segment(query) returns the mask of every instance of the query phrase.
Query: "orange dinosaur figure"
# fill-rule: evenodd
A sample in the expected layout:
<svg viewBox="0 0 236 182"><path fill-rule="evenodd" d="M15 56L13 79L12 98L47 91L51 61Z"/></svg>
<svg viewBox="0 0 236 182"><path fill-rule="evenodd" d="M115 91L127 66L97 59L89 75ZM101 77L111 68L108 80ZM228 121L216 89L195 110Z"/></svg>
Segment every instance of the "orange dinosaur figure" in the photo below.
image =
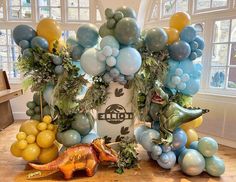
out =
<svg viewBox="0 0 236 182"><path fill-rule="evenodd" d="M73 146L69 148L61 154L58 158L51 162L47 164L41 165L39 165L31 163L29 165L38 170L43 171L51 171L50 174L60 171L64 174L64 178L67 179L71 179L74 171L79 170L85 170L87 175L88 176L92 176L95 174L97 167L100 162L117 162L118 160L118 156L116 152L108 146L105 143L104 139L96 139L90 144L80 144ZM34 176L31 177L34 178Z"/></svg>

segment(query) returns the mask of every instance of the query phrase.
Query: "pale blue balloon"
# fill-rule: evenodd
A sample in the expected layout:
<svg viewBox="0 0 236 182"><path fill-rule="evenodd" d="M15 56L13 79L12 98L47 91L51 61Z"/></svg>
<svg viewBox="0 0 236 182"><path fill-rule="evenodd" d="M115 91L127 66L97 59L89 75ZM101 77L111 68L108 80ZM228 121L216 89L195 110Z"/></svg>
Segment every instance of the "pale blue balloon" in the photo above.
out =
<svg viewBox="0 0 236 182"><path fill-rule="evenodd" d="M162 148L158 145L154 145L153 144L152 149L151 151L154 156L160 156L162 153ZM155 158L154 160L156 160Z"/></svg>
<svg viewBox="0 0 236 182"><path fill-rule="evenodd" d="M205 43L202 37L198 36L197 36L194 41L196 41L198 44L198 49L203 50L205 46Z"/></svg>
<svg viewBox="0 0 236 182"><path fill-rule="evenodd" d="M93 142L92 141L100 137L96 134L94 133L89 133L89 134L83 137L81 141L81 143L85 143L89 144Z"/></svg>
<svg viewBox="0 0 236 182"><path fill-rule="evenodd" d="M203 156L196 150L192 149L188 149L182 159L182 162L179 163L182 171L186 174L191 176L195 176L201 174L203 171L205 167L205 160Z"/></svg>
<svg viewBox="0 0 236 182"><path fill-rule="evenodd" d="M34 48L38 47L39 48L46 50L48 50L49 46L48 42L45 38L38 36L34 37L31 41L31 47Z"/></svg>
<svg viewBox="0 0 236 182"><path fill-rule="evenodd" d="M174 153L175 152L170 151L166 153L162 153L160 157L157 161L157 162L161 167L165 169L169 169L173 168L176 162L176 157Z"/></svg>
<svg viewBox="0 0 236 182"><path fill-rule="evenodd" d="M74 37L70 37L66 40L66 44L68 48L72 48L78 45L78 40Z"/></svg>
<svg viewBox="0 0 236 182"><path fill-rule="evenodd" d="M47 105L53 105L53 98L54 86L50 84L51 85L47 85L43 92L43 96L44 100L49 104Z"/></svg>
<svg viewBox="0 0 236 182"><path fill-rule="evenodd" d="M183 74L183 70L181 68L177 68L175 72L175 73L177 76L181 76Z"/></svg>
<svg viewBox="0 0 236 182"><path fill-rule="evenodd" d="M35 30L31 27L27 25L20 25L16 26L13 30L13 38L17 45L19 45L19 42L23 40L26 40L30 42L37 34Z"/></svg>
<svg viewBox="0 0 236 182"><path fill-rule="evenodd" d="M113 48L119 49L120 47L119 42L115 39L116 38L110 35L107 36L103 37L100 43L100 47L102 50L105 46L109 46Z"/></svg>
<svg viewBox="0 0 236 182"><path fill-rule="evenodd" d="M135 138L138 143L140 143L141 135L142 137L143 132L149 129L148 127L144 125L139 125L141 126L136 127L134 131Z"/></svg>
<svg viewBox="0 0 236 182"><path fill-rule="evenodd" d="M196 38L197 34L197 33L194 27L192 26L186 26L180 33L180 39L189 43L190 42L194 40Z"/></svg>
<svg viewBox="0 0 236 182"><path fill-rule="evenodd" d="M173 132L173 140L172 145L174 150L176 150L180 148L184 147L187 142L187 136L186 134L182 129L178 128Z"/></svg>
<svg viewBox="0 0 236 182"><path fill-rule="evenodd" d="M98 41L99 36L97 27L95 25L88 23L90 24L87 24L81 25L77 31L77 35L78 43L84 47L86 48L90 48L96 45Z"/></svg>
<svg viewBox="0 0 236 182"><path fill-rule="evenodd" d="M25 40L21 40L19 43L19 47L20 45L21 49L26 50L24 49L30 48L30 44L29 41Z"/></svg>
<svg viewBox="0 0 236 182"><path fill-rule="evenodd" d="M198 141L195 141L191 143L189 147L191 149L199 150L198 149Z"/></svg>
<svg viewBox="0 0 236 182"><path fill-rule="evenodd" d="M186 147L184 146L176 150L173 149L174 154L175 153L177 159L179 157L182 152L186 150Z"/></svg>
<svg viewBox="0 0 236 182"><path fill-rule="evenodd" d="M117 58L117 65L116 65L118 69L119 69L122 74L126 75L130 75L135 73L140 69L142 62L141 56L139 52L135 49L130 47L126 47L126 48L121 49L119 54Z"/></svg>
<svg viewBox="0 0 236 182"><path fill-rule="evenodd" d="M199 91L200 87L200 80L196 79L191 79L187 82L186 83L186 88L183 90L181 90L181 94L182 92L183 94L192 96L194 95Z"/></svg>
<svg viewBox="0 0 236 182"><path fill-rule="evenodd" d="M181 164L183 159L185 155L188 151L189 149L184 148L186 149L182 151L181 151L178 157L178 164Z"/></svg>
<svg viewBox="0 0 236 182"><path fill-rule="evenodd" d="M118 69L116 68L112 68L109 73L110 73L110 76L114 79L119 77L120 73Z"/></svg>
<svg viewBox="0 0 236 182"><path fill-rule="evenodd" d="M109 84L113 79L110 75L111 74L105 73L103 76L103 80L107 83Z"/></svg>
<svg viewBox="0 0 236 182"><path fill-rule="evenodd" d="M198 150L202 155L206 157L210 157L214 155L215 155L215 154L218 150L218 145L217 143L213 138L209 137L204 137L200 139L198 143Z"/></svg>
<svg viewBox="0 0 236 182"><path fill-rule="evenodd" d="M225 165L223 160L216 156L211 156L213 157L209 157L205 158L206 166L206 172L211 175L217 177L221 176L225 171Z"/></svg>
<svg viewBox="0 0 236 182"><path fill-rule="evenodd" d="M88 49L83 53L81 57L80 62L82 68L86 73L90 75L95 76L100 74L106 70L106 64L97 60L97 50L95 48L91 48L89 49Z"/></svg>
<svg viewBox="0 0 236 182"><path fill-rule="evenodd" d="M190 53L191 53L191 49L189 44L186 42L181 40L176 42L175 42L171 45L169 47L169 51L171 59L173 59L179 61L183 60L189 57Z"/></svg>
<svg viewBox="0 0 236 182"><path fill-rule="evenodd" d="M79 60L80 59L82 54L83 54L84 50L85 50L84 47L83 47L79 44L77 44L77 45L73 47L72 51L71 55L72 53L72 59L75 60Z"/></svg>
<svg viewBox="0 0 236 182"><path fill-rule="evenodd" d="M140 143L143 147L145 150L149 151L153 150L152 149L153 144L154 146L153 139L159 139L160 137L160 133L158 131L151 129L147 129L149 130L144 131L141 136L140 139Z"/></svg>
<svg viewBox="0 0 236 182"><path fill-rule="evenodd" d="M55 68L55 73L59 75L62 75L64 71L64 69L63 65L57 65Z"/></svg>
<svg viewBox="0 0 236 182"><path fill-rule="evenodd" d="M60 56L54 55L53 54L52 59L53 63L56 65L61 65L62 63L62 58Z"/></svg>

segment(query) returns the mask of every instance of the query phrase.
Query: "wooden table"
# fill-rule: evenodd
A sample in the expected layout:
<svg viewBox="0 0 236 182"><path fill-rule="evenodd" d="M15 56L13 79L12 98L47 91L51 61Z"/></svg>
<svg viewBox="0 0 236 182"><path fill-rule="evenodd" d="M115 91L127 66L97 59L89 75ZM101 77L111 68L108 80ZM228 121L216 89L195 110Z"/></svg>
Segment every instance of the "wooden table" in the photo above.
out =
<svg viewBox="0 0 236 182"><path fill-rule="evenodd" d="M199 176L193 177L189 177L181 173L181 172L177 164L172 170L165 170L158 166L156 162L149 160L147 156L145 151L139 146L138 151L139 149L140 165L141 169L134 169L126 170L124 174L121 175L114 173L114 169L99 166L98 172L92 177L85 177L81 172L75 173L74 178L70 181L91 182L133 182L140 182L144 181L151 182L191 182L189 181L198 182L212 182L219 181L236 182L236 150L228 147L220 146L220 149L218 155L224 159L226 164L226 171L224 175L220 178L214 178L210 176L206 173L203 173ZM19 128L20 124L19 122L15 122L15 123L4 130L0 132L0 181L5 182L10 182L14 181L17 182L30 181L26 179L27 174L33 171L26 164L26 162L19 158L16 158L11 155L9 151L10 146L15 139L15 136ZM64 181L62 173L57 173L53 175L45 178L43 178L31 181L45 181L45 182L52 181Z"/></svg>

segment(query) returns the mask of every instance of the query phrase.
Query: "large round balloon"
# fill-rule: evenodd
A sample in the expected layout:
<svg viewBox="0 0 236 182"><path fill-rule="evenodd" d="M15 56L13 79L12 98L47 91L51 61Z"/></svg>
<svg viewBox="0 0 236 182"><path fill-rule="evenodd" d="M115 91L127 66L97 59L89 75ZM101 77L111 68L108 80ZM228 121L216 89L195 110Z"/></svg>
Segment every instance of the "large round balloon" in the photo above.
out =
<svg viewBox="0 0 236 182"><path fill-rule="evenodd" d="M206 161L206 172L211 175L214 176L218 177L222 175L224 173L225 169L224 161L223 160L216 156L211 156L213 157L207 157L205 163Z"/></svg>
<svg viewBox="0 0 236 182"><path fill-rule="evenodd" d="M174 43L170 46L169 47L170 57L175 60L179 60L178 61L186 59L190 55L191 51L190 45L187 42L183 41L178 41Z"/></svg>
<svg viewBox="0 0 236 182"><path fill-rule="evenodd" d="M81 142L81 137L79 133L76 130L70 129L68 130L67 130L59 135L58 139L60 140L60 144L61 142L64 146L69 147L70 147Z"/></svg>
<svg viewBox="0 0 236 182"><path fill-rule="evenodd" d="M142 134L140 138L140 143L143 147L144 149L148 151L152 151L152 148L154 144L152 140L155 139L159 139L160 137L160 133L157 131L153 129L149 129L145 130Z"/></svg>
<svg viewBox="0 0 236 182"><path fill-rule="evenodd" d="M176 150L180 148L184 147L187 142L187 138L186 134L182 129L178 128L173 132L173 139L172 146L173 144L173 149Z"/></svg>
<svg viewBox="0 0 236 182"><path fill-rule="evenodd" d="M137 128L135 128L134 132L135 138L138 143L140 143L140 139L142 135L142 133L148 129L150 129L148 127L144 125L142 125L138 126Z"/></svg>
<svg viewBox="0 0 236 182"><path fill-rule="evenodd" d="M197 33L193 26L186 26L180 33L180 39L189 43L195 39L197 35Z"/></svg>
<svg viewBox="0 0 236 182"><path fill-rule="evenodd" d="M171 169L173 166L174 168L174 166L176 162L176 156L174 152L172 151L170 151L166 153L162 153L160 157L157 161L157 162L162 168L167 169Z"/></svg>
<svg viewBox="0 0 236 182"><path fill-rule="evenodd" d="M170 45L179 40L179 33L177 29L169 27L165 27L163 28L167 34L168 38L167 44Z"/></svg>
<svg viewBox="0 0 236 182"><path fill-rule="evenodd" d="M116 12L120 11L118 12L123 12L121 13L125 16L123 17L128 17L136 19L136 14L135 10L131 8L126 6L123 6L121 7L116 10Z"/></svg>
<svg viewBox="0 0 236 182"><path fill-rule="evenodd" d="M74 49L72 48L78 45L78 40L74 37L70 37L66 40L66 44L69 49Z"/></svg>
<svg viewBox="0 0 236 182"><path fill-rule="evenodd" d="M48 41L44 38L39 36L34 37L31 41L31 47L34 48L38 48L36 47L46 50L50 47L49 46Z"/></svg>
<svg viewBox="0 0 236 182"><path fill-rule="evenodd" d="M200 80L198 79L189 79L191 80L186 83L186 88L183 90L181 92L186 95L192 95L190 96L194 95L199 91L200 87Z"/></svg>
<svg viewBox="0 0 236 182"><path fill-rule="evenodd" d="M95 25L91 24L85 24L81 26L80 26L78 30L77 31L77 35L78 43L82 45L82 46L86 48L90 48L96 45L98 41L99 36L97 27Z"/></svg>
<svg viewBox="0 0 236 182"><path fill-rule="evenodd" d="M216 141L212 138L208 137L204 137L200 139L198 145L198 149L201 154L206 157L210 157L214 155L218 150L218 145Z"/></svg>
<svg viewBox="0 0 236 182"><path fill-rule="evenodd" d="M115 30L115 35L116 39L122 44L127 45L129 45L134 43L139 40L138 39L140 35L140 29L135 19L126 17L128 18L126 18L121 19L116 25Z"/></svg>
<svg viewBox="0 0 236 182"><path fill-rule="evenodd" d="M163 29L159 28L155 28L148 30L148 32L146 33L145 40L145 45L147 46L148 50L153 51L151 52L156 52L161 50L164 49L165 46L168 40L168 38L167 34Z"/></svg>
<svg viewBox="0 0 236 182"><path fill-rule="evenodd" d="M107 23L104 23L104 25L103 23L99 29L99 34L102 38L109 35L114 36L114 34L115 34L113 29L111 29L107 28Z"/></svg>
<svg viewBox="0 0 236 182"><path fill-rule="evenodd" d="M189 150L184 150L186 151L184 156L182 156L182 162L180 164L182 171L186 174L191 176L195 176L201 174L203 171L205 167L205 160L203 156L196 150L192 149L187 149Z"/></svg>
<svg viewBox="0 0 236 182"><path fill-rule="evenodd" d="M88 74L94 76L95 76L105 71L106 69L105 63L100 61L98 61L97 56L97 50L94 48L89 48L91 49L87 49L82 55L80 61L82 69Z"/></svg>
<svg viewBox="0 0 236 182"><path fill-rule="evenodd" d="M75 60L79 60L84 51L84 47L83 47L79 44L77 44L77 45L73 47L71 55L72 55L72 59Z"/></svg>
<svg viewBox="0 0 236 182"><path fill-rule="evenodd" d="M19 45L19 42L23 40L30 41L37 35L36 31L31 27L27 25L20 25L16 26L13 30L13 38L16 44Z"/></svg>
<svg viewBox="0 0 236 182"><path fill-rule="evenodd" d="M135 49L130 47L126 47L126 48L121 49L119 54L117 58L117 65L116 65L118 69L119 69L122 74L127 75L131 75L135 73L140 69L142 61L140 53Z"/></svg>
<svg viewBox="0 0 236 182"><path fill-rule="evenodd" d="M191 24L191 18L189 14L184 12L178 12L176 13L170 17L170 21L169 23L170 27L177 29L180 33L181 32L183 28Z"/></svg>
<svg viewBox="0 0 236 182"><path fill-rule="evenodd" d="M102 49L106 46L111 46L109 47L114 48L119 49L120 47L119 43L113 36L109 35L104 37L103 37L100 43L100 48Z"/></svg>
<svg viewBox="0 0 236 182"><path fill-rule="evenodd" d="M61 28L60 27L58 23L54 20L49 18L44 18L46 19L42 19L39 23L37 27L37 34L42 37L43 37L49 42L50 42L54 40L59 40L62 34Z"/></svg>

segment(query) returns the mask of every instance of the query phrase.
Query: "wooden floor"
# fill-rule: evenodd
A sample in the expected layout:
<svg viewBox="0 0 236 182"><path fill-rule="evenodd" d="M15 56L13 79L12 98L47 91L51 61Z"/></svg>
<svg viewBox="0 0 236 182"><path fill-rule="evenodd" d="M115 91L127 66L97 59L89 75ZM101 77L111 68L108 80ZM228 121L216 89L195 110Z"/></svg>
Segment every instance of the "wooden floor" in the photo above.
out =
<svg viewBox="0 0 236 182"><path fill-rule="evenodd" d="M181 172L177 164L172 170L165 170L161 168L153 161L148 160L146 153L140 146L139 149L139 156L141 160L140 165L141 169L134 169L126 170L124 174L120 175L115 173L113 169L109 169L100 165L98 171L93 177L86 177L76 172L72 181L90 182L100 182L98 181L107 182L140 182L144 181L153 182L188 182L192 181L201 182L212 182L219 181L236 182L236 149L229 148L221 145L219 150L218 155L225 160L226 167L226 171L224 175L220 178L214 178L210 176L206 173L202 173L200 176L194 177L189 177L181 173ZM26 181L30 182L26 178L27 174L34 170L30 169L26 162L19 158L12 157L9 151L10 146L15 139L15 135L18 130L20 124L17 122L0 132L0 182L10 182L14 181L19 182ZM61 173L57 173L48 177L35 180L31 181L64 181Z"/></svg>

